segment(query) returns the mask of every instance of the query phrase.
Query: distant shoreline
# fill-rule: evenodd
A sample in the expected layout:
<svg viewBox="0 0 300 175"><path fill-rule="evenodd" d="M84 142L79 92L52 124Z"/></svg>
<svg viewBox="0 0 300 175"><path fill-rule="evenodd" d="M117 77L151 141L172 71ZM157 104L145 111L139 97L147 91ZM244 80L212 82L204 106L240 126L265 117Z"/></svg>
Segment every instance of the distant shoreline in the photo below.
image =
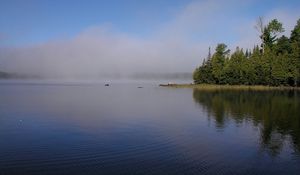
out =
<svg viewBox="0 0 300 175"><path fill-rule="evenodd" d="M163 87L180 88L190 88L202 90L248 90L259 91L278 90L295 90L300 91L300 87L282 86L277 86L279 87L274 86L258 85L224 85L206 84L160 84L159 86Z"/></svg>

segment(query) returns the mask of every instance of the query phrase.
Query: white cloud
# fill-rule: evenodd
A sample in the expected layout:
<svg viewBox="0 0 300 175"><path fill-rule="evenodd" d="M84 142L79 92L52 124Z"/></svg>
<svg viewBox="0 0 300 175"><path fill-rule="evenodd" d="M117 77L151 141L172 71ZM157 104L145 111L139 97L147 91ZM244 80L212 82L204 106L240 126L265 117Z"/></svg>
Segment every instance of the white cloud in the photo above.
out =
<svg viewBox="0 0 300 175"><path fill-rule="evenodd" d="M58 77L69 78L86 76L87 77L94 77L99 75L118 74L129 74L139 72L191 72L202 60L207 54L208 46L214 46L219 42L229 42L229 46L234 48L238 45L243 47L252 48L254 44L258 42L258 35L254 28L256 19L251 19L240 16L233 16L232 10L236 7L237 1L231 1L225 5L216 1L196 1L189 4L175 15L174 19L165 24L159 29L153 32L152 38L144 38L136 37L126 33L116 32L112 24L105 24L101 26L96 26L90 27L85 30L72 39L64 39L46 42L47 43L21 48L2 48L0 54L0 69L4 69L8 71L15 72L33 74L38 74L47 77ZM266 19L277 18L284 23L288 32L295 25L297 17L296 12L292 12L283 10L276 10L266 14ZM229 36L236 39L229 41L225 38ZM248 5L243 2L239 5ZM227 14L223 12L232 12Z"/></svg>

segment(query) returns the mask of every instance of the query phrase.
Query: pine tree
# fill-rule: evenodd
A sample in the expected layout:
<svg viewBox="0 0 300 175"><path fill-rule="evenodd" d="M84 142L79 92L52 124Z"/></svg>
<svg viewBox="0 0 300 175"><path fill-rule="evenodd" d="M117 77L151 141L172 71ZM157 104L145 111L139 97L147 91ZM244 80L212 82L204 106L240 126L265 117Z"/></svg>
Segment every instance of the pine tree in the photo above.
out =
<svg viewBox="0 0 300 175"><path fill-rule="evenodd" d="M265 27L261 21L261 26L262 50L256 45L251 52L248 48L245 53L238 46L232 55L230 55L230 51L225 44L218 44L213 55L209 47L208 56L204 59L201 66L194 71L194 83L223 84L269 85L279 86L282 85L295 86L300 85L300 18L297 22L297 24L291 32L291 37L289 38L284 35L280 37L278 35L284 31L281 23L274 19Z"/></svg>
<svg viewBox="0 0 300 175"><path fill-rule="evenodd" d="M295 86L300 84L300 18L297 22L297 23L293 30L292 30L290 39L292 50L291 58L292 60L292 64L294 64L295 68L296 69L292 70L294 84Z"/></svg>
<svg viewBox="0 0 300 175"><path fill-rule="evenodd" d="M212 57L212 73L217 84L223 84L224 82L223 71L225 63L226 56L229 54L230 50L227 49L227 45L223 44L218 44L215 50L216 51L214 55Z"/></svg>

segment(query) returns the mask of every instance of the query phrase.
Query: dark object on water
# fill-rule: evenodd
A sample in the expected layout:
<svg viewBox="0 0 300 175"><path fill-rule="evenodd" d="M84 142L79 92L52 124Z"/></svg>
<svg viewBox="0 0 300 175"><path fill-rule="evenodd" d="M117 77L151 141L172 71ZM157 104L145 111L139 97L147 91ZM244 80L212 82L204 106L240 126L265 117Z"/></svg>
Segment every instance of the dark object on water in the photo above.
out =
<svg viewBox="0 0 300 175"><path fill-rule="evenodd" d="M177 84L169 82L168 84L159 84L159 86L176 86Z"/></svg>
<svg viewBox="0 0 300 175"><path fill-rule="evenodd" d="M137 87L140 88L144 88L142 87Z"/></svg>
<svg viewBox="0 0 300 175"><path fill-rule="evenodd" d="M109 86L109 84L105 84L105 86Z"/></svg>

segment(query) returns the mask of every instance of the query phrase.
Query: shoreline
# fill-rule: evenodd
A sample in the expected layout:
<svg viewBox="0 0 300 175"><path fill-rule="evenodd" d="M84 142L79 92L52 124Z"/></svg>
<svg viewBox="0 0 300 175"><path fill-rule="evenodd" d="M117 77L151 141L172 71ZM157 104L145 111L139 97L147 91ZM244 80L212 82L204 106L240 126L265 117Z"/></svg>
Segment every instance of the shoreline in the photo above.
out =
<svg viewBox="0 0 300 175"><path fill-rule="evenodd" d="M278 90L287 90L300 91L300 87L281 86L275 86L257 85L225 85L207 84L160 84L158 85L162 87L181 88L191 88L201 90L248 90L259 91Z"/></svg>

